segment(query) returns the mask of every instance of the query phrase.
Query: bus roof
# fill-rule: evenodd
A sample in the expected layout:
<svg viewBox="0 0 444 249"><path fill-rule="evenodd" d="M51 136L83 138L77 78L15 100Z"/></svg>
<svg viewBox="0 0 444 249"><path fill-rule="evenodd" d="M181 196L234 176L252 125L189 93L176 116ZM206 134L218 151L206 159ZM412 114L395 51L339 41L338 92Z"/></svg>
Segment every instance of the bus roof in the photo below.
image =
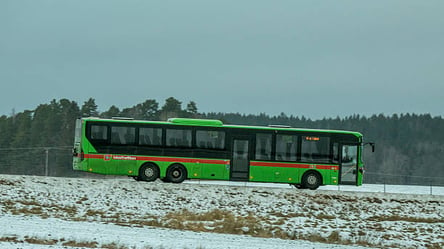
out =
<svg viewBox="0 0 444 249"><path fill-rule="evenodd" d="M124 123L150 124L171 125L197 126L212 127L234 128L243 129L273 130L288 131L311 132L332 133L349 134L353 135L357 137L362 137L362 133L354 131L339 130L321 129L299 128L292 127L281 125L257 126L243 125L239 125L223 124L223 122L219 120L209 119L201 119L179 118L171 118L166 121L159 121L137 120L132 119L128 118L115 118L109 119L93 117L83 117L82 120L87 121L107 122Z"/></svg>

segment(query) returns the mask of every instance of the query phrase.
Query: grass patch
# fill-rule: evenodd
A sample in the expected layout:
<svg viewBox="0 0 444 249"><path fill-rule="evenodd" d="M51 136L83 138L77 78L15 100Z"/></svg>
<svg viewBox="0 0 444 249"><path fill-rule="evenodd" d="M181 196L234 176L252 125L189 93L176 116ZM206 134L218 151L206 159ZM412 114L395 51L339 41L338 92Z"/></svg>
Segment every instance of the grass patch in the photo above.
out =
<svg viewBox="0 0 444 249"><path fill-rule="evenodd" d="M4 179L0 179L0 185L12 186L16 186L18 183L22 183L19 181L13 181Z"/></svg>
<svg viewBox="0 0 444 249"><path fill-rule="evenodd" d="M0 242L9 242L18 243L22 243L23 241L18 239L16 236L8 236L6 237L0 237Z"/></svg>
<svg viewBox="0 0 444 249"><path fill-rule="evenodd" d="M379 222L386 221L404 221L408 222L425 223L440 223L444 222L444 219L440 218L431 218L415 217L411 217L395 215L390 215L392 216L373 216L368 218L367 220Z"/></svg>
<svg viewBox="0 0 444 249"><path fill-rule="evenodd" d="M210 232L232 234L244 234L259 237L277 237L274 235L281 233L281 229L276 227L272 229L271 222L264 218L259 218L250 214L246 216L235 216L232 212L221 210L214 210L202 213L195 213L185 209L178 212L171 212L163 217L147 217L141 220L120 221L116 221L116 225L127 226L146 226L161 227L182 230L188 230L198 232Z"/></svg>
<svg viewBox="0 0 444 249"><path fill-rule="evenodd" d="M24 242L31 244L48 245L56 245L58 242L58 240L50 239L43 239L32 237L30 238L26 238L25 237Z"/></svg>
<svg viewBox="0 0 444 249"><path fill-rule="evenodd" d="M80 242L74 241L70 240L72 241L67 241L62 244L64 246L76 247L91 248L98 248L98 243L96 242Z"/></svg>
<svg viewBox="0 0 444 249"><path fill-rule="evenodd" d="M337 218L335 216L322 213L319 214L315 216L317 217L315 218L320 219L333 219Z"/></svg>

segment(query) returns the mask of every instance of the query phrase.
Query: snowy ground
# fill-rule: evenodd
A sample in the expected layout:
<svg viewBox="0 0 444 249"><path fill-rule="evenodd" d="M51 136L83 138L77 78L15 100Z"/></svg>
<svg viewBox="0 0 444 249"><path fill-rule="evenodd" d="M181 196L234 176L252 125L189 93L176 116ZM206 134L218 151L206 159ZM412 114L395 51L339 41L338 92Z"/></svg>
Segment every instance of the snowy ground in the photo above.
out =
<svg viewBox="0 0 444 249"><path fill-rule="evenodd" d="M224 182L205 182L193 181L188 184L177 184L137 182L129 178L101 179L90 179L0 175L0 248L190 248L285 248L352 248L367 247L444 248L444 188L434 188L431 196L429 187L414 187L409 190L404 187L386 186L386 191L403 192L403 194L383 193L385 187L370 185L359 187L323 187L316 191L298 190L282 184L260 184Z"/></svg>

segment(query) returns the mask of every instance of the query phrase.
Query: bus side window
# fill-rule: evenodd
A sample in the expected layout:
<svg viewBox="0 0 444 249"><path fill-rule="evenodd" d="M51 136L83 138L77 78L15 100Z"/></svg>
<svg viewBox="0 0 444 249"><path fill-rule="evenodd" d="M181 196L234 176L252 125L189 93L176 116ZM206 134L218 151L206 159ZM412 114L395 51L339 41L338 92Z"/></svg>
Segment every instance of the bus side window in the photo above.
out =
<svg viewBox="0 0 444 249"><path fill-rule="evenodd" d="M121 144L121 142L120 137L118 132L113 132L111 135L111 144Z"/></svg>
<svg viewBox="0 0 444 249"><path fill-rule="evenodd" d="M119 145L124 144L122 145L134 144L135 140L135 128L133 127L118 126L115 126L111 127L111 143L114 144Z"/></svg>
<svg viewBox="0 0 444 249"><path fill-rule="evenodd" d="M108 136L107 137L108 131L108 127L103 125L91 125L90 139L95 140L107 140Z"/></svg>
<svg viewBox="0 0 444 249"><path fill-rule="evenodd" d="M339 163L339 144L337 143L333 143L332 154L332 163Z"/></svg>
<svg viewBox="0 0 444 249"><path fill-rule="evenodd" d="M303 136L301 145L302 161L311 162L327 163L331 161L330 154L330 137L307 136Z"/></svg>
<svg viewBox="0 0 444 249"><path fill-rule="evenodd" d="M167 144L165 145L172 147L191 147L192 138L192 134L191 129L166 129L166 138Z"/></svg>
<svg viewBox="0 0 444 249"><path fill-rule="evenodd" d="M221 131L211 130L197 130L196 133L196 146L201 149L224 149L225 137L225 132Z"/></svg>
<svg viewBox="0 0 444 249"><path fill-rule="evenodd" d="M297 157L297 152L298 136L294 135L278 134L276 137L276 160L283 161L296 161Z"/></svg>
<svg viewBox="0 0 444 249"><path fill-rule="evenodd" d="M162 129L160 128L142 127L140 128L139 129L139 145L158 146L162 145Z"/></svg>
<svg viewBox="0 0 444 249"><path fill-rule="evenodd" d="M271 154L272 146L271 148L272 140L272 134L265 134L260 133L256 134L256 144L255 159L258 160L271 160Z"/></svg>

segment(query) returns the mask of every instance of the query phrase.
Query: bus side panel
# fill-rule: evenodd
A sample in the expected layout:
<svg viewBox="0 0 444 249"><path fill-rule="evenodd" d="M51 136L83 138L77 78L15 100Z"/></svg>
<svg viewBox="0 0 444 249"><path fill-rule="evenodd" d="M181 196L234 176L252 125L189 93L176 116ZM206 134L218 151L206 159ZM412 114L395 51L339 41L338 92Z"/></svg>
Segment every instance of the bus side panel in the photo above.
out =
<svg viewBox="0 0 444 249"><path fill-rule="evenodd" d="M202 173L201 178L203 179L222 180L228 180L229 178L229 165L223 164L208 164L204 163L201 167L202 169Z"/></svg>
<svg viewBox="0 0 444 249"><path fill-rule="evenodd" d="M332 181L331 180L331 169L318 169L316 170L322 177L322 185L330 185Z"/></svg>
<svg viewBox="0 0 444 249"><path fill-rule="evenodd" d="M273 167L252 166L251 166L250 167L250 181L265 182L272 182L274 178L275 170L275 168Z"/></svg>
<svg viewBox="0 0 444 249"><path fill-rule="evenodd" d="M279 168L275 168L274 172L273 179L272 181L278 183L294 183L298 182L299 177L300 173L299 174L300 169L296 168L281 168L277 167Z"/></svg>
<svg viewBox="0 0 444 249"><path fill-rule="evenodd" d="M329 176L330 181L328 181L325 183L323 184L338 185L339 183L339 170L330 170L330 178Z"/></svg>

